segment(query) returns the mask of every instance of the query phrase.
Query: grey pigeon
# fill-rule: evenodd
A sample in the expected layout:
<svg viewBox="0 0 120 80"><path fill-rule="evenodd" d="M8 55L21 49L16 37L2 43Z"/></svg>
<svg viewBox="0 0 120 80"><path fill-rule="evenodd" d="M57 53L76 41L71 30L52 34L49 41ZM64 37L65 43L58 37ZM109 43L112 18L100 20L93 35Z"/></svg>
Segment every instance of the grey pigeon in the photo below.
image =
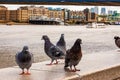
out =
<svg viewBox="0 0 120 80"><path fill-rule="evenodd" d="M115 39L115 43L118 48L120 48L120 37L119 36L115 36L114 39Z"/></svg>
<svg viewBox="0 0 120 80"><path fill-rule="evenodd" d="M73 72L77 71L81 71L78 69L77 70L75 66L78 65L78 64L80 61L82 57L81 45L82 41L81 39L77 39L74 44L71 48L72 49L68 49L66 52L65 60L65 64L64 69L67 70L69 69L66 67L70 67L69 71L73 71ZM72 65L74 68L75 69L72 69Z"/></svg>
<svg viewBox="0 0 120 80"><path fill-rule="evenodd" d="M18 65L22 70L21 76L23 74L24 74L30 75L29 70L30 66L31 67L33 60L33 54L29 52L28 46L24 46L22 51L16 54L15 59L16 57L16 62ZM25 74L24 70L25 69L27 69L27 72Z"/></svg>
<svg viewBox="0 0 120 80"><path fill-rule="evenodd" d="M66 53L66 43L64 39L64 34L61 34L61 36L59 40L56 45L58 47L61 49L61 52L62 50L65 55Z"/></svg>
<svg viewBox="0 0 120 80"><path fill-rule="evenodd" d="M57 58L58 59L62 59L66 56L64 54L58 47L51 43L51 42L47 35L43 35L42 38L42 40L46 41L45 42L44 46L44 50L45 52L48 56L49 57L51 58L51 63L46 65L52 65L53 61L56 60L56 63L54 64L58 64Z"/></svg>

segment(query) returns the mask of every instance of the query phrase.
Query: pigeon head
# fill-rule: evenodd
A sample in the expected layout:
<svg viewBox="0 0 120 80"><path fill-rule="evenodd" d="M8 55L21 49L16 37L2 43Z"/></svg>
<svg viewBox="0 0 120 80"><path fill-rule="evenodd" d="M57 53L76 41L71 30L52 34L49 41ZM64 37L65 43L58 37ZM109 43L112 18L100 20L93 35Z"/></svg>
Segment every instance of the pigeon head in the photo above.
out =
<svg viewBox="0 0 120 80"><path fill-rule="evenodd" d="M82 40L81 39L77 39L74 44L70 50L70 52L76 53L80 53L78 52L82 49L81 48L80 44L82 44Z"/></svg>
<svg viewBox="0 0 120 80"><path fill-rule="evenodd" d="M82 44L82 40L81 39L77 39L76 42L77 43Z"/></svg>
<svg viewBox="0 0 120 80"><path fill-rule="evenodd" d="M64 39L64 34L61 34L61 38L59 39Z"/></svg>
<svg viewBox="0 0 120 80"><path fill-rule="evenodd" d="M64 38L64 34L61 34L61 38L65 39Z"/></svg>
<svg viewBox="0 0 120 80"><path fill-rule="evenodd" d="M64 34L62 34L60 35L64 37Z"/></svg>
<svg viewBox="0 0 120 80"><path fill-rule="evenodd" d="M116 40L120 39L120 37L119 36L115 36L114 39Z"/></svg>
<svg viewBox="0 0 120 80"><path fill-rule="evenodd" d="M29 47L28 49L28 46L24 46L23 49L23 51L28 51Z"/></svg>
<svg viewBox="0 0 120 80"><path fill-rule="evenodd" d="M42 40L46 40L45 41L49 40L48 36L47 35L43 35L42 38Z"/></svg>

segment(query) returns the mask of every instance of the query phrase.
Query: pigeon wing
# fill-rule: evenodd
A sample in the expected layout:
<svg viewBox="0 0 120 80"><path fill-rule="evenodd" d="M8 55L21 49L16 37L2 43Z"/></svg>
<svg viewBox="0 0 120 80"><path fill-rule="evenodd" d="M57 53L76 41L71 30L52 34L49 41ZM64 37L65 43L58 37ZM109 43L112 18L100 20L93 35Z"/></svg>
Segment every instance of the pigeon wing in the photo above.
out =
<svg viewBox="0 0 120 80"><path fill-rule="evenodd" d="M54 46L53 45L50 49L50 51L52 54L51 55L55 57L59 57L64 55L64 54L58 47Z"/></svg>
<svg viewBox="0 0 120 80"><path fill-rule="evenodd" d="M15 56L16 63L17 63L20 68L24 67L22 66L22 62L20 62L19 57L21 53L22 52L18 52Z"/></svg>
<svg viewBox="0 0 120 80"><path fill-rule="evenodd" d="M66 43L64 39L64 36L61 36L59 40L56 44L57 47L62 51L63 51L64 54L66 54Z"/></svg>
<svg viewBox="0 0 120 80"><path fill-rule="evenodd" d="M69 65L70 60L72 56L71 55L70 50L69 48L66 52L65 61L65 67L68 67Z"/></svg>

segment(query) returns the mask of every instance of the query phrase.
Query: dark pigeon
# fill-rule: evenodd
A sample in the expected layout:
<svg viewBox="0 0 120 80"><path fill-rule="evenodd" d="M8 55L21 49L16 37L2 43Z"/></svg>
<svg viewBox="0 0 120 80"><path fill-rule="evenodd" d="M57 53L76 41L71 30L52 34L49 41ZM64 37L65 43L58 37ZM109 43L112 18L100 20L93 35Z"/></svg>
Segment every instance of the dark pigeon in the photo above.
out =
<svg viewBox="0 0 120 80"><path fill-rule="evenodd" d="M115 43L118 48L120 48L120 37L119 36L115 36L114 39L115 39Z"/></svg>
<svg viewBox="0 0 120 80"><path fill-rule="evenodd" d="M16 54L15 59L16 57L16 62L18 65L22 70L21 76L23 74L25 74L30 75L29 70L31 66L33 61L33 57L32 53L29 52L28 46L24 46L22 51ZM24 69L27 69L27 73L24 72Z"/></svg>
<svg viewBox="0 0 120 80"><path fill-rule="evenodd" d="M78 65L78 64L80 61L82 57L81 45L79 45L83 42L82 41L81 39L77 39L71 49L68 49L66 52L65 60L65 64L64 69L67 70L69 69L66 67L70 67L70 69L68 70L75 72L76 71L80 71L78 68L77 70L75 66ZM74 66L74 69L72 69L72 66Z"/></svg>
<svg viewBox="0 0 120 80"><path fill-rule="evenodd" d="M45 53L51 58L51 63L46 65L52 65L53 61L56 60L56 63L54 64L58 64L57 58L58 59L62 59L66 56L64 54L57 46L53 45L47 35L43 35L42 37L42 41L43 39L45 41L44 48Z"/></svg>
<svg viewBox="0 0 120 80"><path fill-rule="evenodd" d="M61 36L59 40L56 45L58 47L61 49L61 52L62 50L65 55L66 53L66 43L64 39L64 34L61 34Z"/></svg>

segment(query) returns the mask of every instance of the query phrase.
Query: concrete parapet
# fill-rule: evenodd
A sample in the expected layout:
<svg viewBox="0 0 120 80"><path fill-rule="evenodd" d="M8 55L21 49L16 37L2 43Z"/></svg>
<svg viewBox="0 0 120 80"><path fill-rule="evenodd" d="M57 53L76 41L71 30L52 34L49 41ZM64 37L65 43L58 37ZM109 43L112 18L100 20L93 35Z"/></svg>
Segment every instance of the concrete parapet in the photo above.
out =
<svg viewBox="0 0 120 80"><path fill-rule="evenodd" d="M36 63L33 64L30 70L31 71L31 75L19 75L19 74L21 71L22 70L17 67L18 66L6 68L2 69L0 69L0 80L120 80L118 79L120 76L120 53L116 51L111 51L107 52L103 52L92 54L87 54L83 55L83 57L81 61L77 67L78 68L82 71L74 72L68 72L64 71L64 60L60 60L60 63L58 65L54 65L48 66L44 64L46 64L50 62L51 61L47 61Z"/></svg>

